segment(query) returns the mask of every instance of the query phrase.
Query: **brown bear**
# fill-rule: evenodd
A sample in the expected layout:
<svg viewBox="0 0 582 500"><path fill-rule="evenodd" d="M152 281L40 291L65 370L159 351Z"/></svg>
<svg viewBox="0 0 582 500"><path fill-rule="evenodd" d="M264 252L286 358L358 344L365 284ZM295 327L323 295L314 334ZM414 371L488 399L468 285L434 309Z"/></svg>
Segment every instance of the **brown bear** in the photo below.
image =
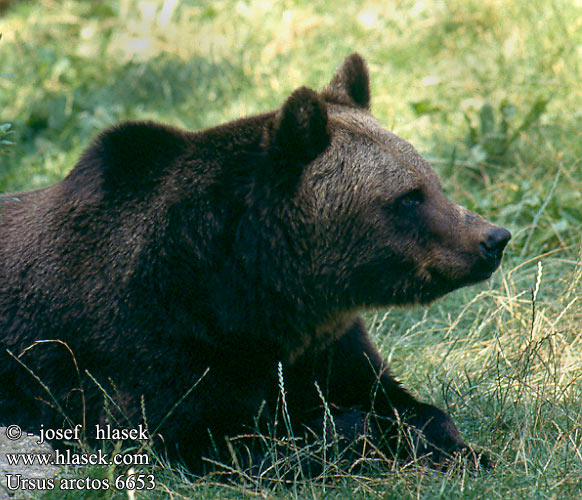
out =
<svg viewBox="0 0 582 500"><path fill-rule="evenodd" d="M295 430L323 421L323 406L334 415L341 436L356 435L366 421L381 450L397 453L398 428L405 424L418 436L403 449L407 453L425 454L438 463L454 452L470 452L447 413L417 400L392 377L357 313L366 308L429 302L455 289L487 279L497 268L511 233L445 198L436 174L409 143L382 128L370 113L369 73L360 55L348 56L321 93L302 87L293 92L280 109L198 132L190 132L150 122L126 122L101 133L65 179L52 186L0 199L0 424L20 424L24 429L67 428L82 422L90 436L93 424L110 422L113 428L131 428L147 422L149 432L162 435L165 448L196 471L202 470L205 456L228 451L225 439L257 428L270 430L281 405L281 375L285 388L286 417Z"/></svg>

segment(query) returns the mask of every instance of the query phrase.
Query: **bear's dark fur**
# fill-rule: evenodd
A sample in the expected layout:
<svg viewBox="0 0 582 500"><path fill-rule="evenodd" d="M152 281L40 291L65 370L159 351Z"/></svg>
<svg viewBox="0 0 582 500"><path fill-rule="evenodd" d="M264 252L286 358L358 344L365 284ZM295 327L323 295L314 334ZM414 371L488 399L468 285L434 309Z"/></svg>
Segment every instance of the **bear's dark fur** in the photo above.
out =
<svg viewBox="0 0 582 500"><path fill-rule="evenodd" d="M321 94L307 88L296 89L279 110L198 132L189 132L154 123L125 123L103 132L83 154L72 172L57 185L0 199L0 424L18 424L29 430L66 427L79 422L89 427L110 420L115 428L135 427L146 419L151 433L156 428L169 452L200 471L203 456L226 449L225 439L274 420L279 395L278 365L281 361L289 413L294 429L322 419L322 401L313 382L317 382L341 429L356 428L373 409L374 434L387 449L394 444L397 419L424 433L411 451L430 454L436 462L453 451L469 451L448 415L415 399L395 381L367 334L358 312L366 307L426 303L457 288L489 278L498 265L510 233L444 198L436 174L410 144L382 128L369 112L370 95L366 65L356 53L347 58Z"/></svg>

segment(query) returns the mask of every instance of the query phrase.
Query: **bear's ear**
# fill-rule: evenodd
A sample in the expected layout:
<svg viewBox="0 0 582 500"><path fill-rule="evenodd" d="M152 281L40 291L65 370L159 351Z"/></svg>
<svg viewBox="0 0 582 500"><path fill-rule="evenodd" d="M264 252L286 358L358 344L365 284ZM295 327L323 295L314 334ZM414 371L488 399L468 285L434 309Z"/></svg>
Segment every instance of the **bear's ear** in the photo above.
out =
<svg viewBox="0 0 582 500"><path fill-rule="evenodd" d="M183 132L174 128L153 122L127 122L114 126L101 133L94 142L82 155L77 165L79 171L96 170L101 175L105 188L112 191L121 187L125 189L134 189L153 181L182 154L187 144L187 140Z"/></svg>
<svg viewBox="0 0 582 500"><path fill-rule="evenodd" d="M310 163L326 149L330 141L328 126L327 106L318 93L306 87L301 87L293 92L275 116L269 131L268 147L270 155L277 165L277 174L283 183L295 185L299 180L304 166Z"/></svg>
<svg viewBox="0 0 582 500"><path fill-rule="evenodd" d="M354 106L368 110L370 105L370 97L369 76L367 66L363 58L359 54L355 53L347 57L336 71L335 75L331 81L322 91L322 95L327 101L342 104Z"/></svg>

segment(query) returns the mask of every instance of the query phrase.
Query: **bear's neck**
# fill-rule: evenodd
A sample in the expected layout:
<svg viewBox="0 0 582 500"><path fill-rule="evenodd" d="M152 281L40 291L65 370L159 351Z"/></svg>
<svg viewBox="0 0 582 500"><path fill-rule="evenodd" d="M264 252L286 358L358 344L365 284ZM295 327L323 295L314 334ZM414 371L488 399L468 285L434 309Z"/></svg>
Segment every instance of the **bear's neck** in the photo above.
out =
<svg viewBox="0 0 582 500"><path fill-rule="evenodd" d="M219 127L192 136L194 151L191 165L196 165L197 158L211 158L199 168L205 168L202 185L187 186L188 192L198 192L186 208L173 211L179 214L169 231L170 237L163 238L173 265L162 270L168 277L154 281L172 284L163 291L174 305L181 303L184 314L194 311L198 318L192 334L218 346L242 346L249 342L263 352L263 359L290 361L314 344L327 345L340 329L337 324L344 322L346 314L339 304L332 304L313 276L313 258L297 239L287 235L289 220L295 225L294 230L308 239L309 222L290 199L281 199L267 189L252 173L269 161L262 144L265 126L271 115L261 115ZM204 218L185 218L184 213L205 214ZM185 189L176 185L175 190ZM197 146L198 138L203 144Z"/></svg>

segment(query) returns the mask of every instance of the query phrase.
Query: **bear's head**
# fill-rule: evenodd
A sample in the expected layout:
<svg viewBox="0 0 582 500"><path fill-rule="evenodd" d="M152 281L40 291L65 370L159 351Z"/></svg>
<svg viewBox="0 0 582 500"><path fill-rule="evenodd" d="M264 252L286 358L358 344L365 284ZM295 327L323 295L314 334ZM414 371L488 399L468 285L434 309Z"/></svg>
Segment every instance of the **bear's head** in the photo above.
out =
<svg viewBox="0 0 582 500"><path fill-rule="evenodd" d="M394 304L426 303L457 288L487 279L499 266L503 251L511 236L507 230L490 223L479 215L447 199L434 171L409 143L383 128L369 112L370 96L368 72L364 60L354 53L342 63L329 85L320 94L304 87L296 90L275 115L266 133L265 143L275 168L276 183L286 199L287 224L295 227L302 238L297 238L296 253L309 262L313 282L323 297L337 302L339 307L384 306Z"/></svg>

